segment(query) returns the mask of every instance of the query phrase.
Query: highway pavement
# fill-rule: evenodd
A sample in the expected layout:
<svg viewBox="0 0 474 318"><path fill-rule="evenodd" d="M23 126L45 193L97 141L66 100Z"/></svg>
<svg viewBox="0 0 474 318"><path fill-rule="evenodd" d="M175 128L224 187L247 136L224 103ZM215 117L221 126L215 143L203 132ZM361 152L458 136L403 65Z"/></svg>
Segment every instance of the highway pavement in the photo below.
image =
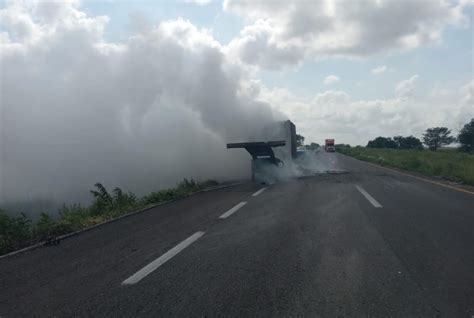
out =
<svg viewBox="0 0 474 318"><path fill-rule="evenodd" d="M0 317L237 317L474 317L474 192L460 191L371 165L337 153L309 154L319 167L326 167L330 172L295 178L269 185L249 183L194 195L100 227L67 239L57 246L44 247L0 260Z"/></svg>

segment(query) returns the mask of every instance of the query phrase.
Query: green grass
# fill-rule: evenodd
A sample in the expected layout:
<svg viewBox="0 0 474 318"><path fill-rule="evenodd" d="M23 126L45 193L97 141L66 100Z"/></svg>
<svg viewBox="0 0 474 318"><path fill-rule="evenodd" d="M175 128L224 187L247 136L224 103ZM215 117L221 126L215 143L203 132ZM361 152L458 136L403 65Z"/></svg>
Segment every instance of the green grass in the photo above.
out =
<svg viewBox="0 0 474 318"><path fill-rule="evenodd" d="M345 147L340 147L337 151L361 160L372 162L383 165L419 172L428 176L439 177L452 181L472 185L474 185L474 155L464 153L454 150L439 150L435 152L427 150L411 150L381 149L358 147L351 148Z"/></svg>
<svg viewBox="0 0 474 318"><path fill-rule="evenodd" d="M192 180L185 179L175 187L153 192L139 199L132 192L124 192L119 188L115 188L110 194L101 183L94 184L96 189L90 191L94 198L93 203L89 206L83 206L76 204L64 205L58 212L58 216L54 218L49 213L41 213L38 221L34 222L23 214L15 217L9 216L4 210L0 209L0 255L31 245L49 238L73 232L120 216L147 206L171 200L185 197L193 193L218 184L216 181L210 180L199 182Z"/></svg>

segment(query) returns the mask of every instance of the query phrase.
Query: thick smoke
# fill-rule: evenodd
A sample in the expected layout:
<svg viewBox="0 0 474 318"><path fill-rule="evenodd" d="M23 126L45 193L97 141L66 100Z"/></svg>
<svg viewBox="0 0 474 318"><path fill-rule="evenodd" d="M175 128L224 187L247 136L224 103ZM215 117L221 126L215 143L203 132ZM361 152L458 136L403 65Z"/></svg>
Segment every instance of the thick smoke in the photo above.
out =
<svg viewBox="0 0 474 318"><path fill-rule="evenodd" d="M219 44L204 30L199 30L189 22L180 19L145 28L122 43L108 43L103 35L108 21L107 17L91 17L84 13L76 3L56 3L9 3L0 12L0 64L1 68L0 131L0 203L41 199L51 199L57 202L85 202L88 198L88 191L95 182L101 182L107 186L118 186L140 194L174 184L184 177L205 178L234 178L249 177L249 156L243 151L227 151L225 142L242 141L254 137L260 126L280 118L269 105L255 100L255 93L246 93L247 76L227 58Z"/></svg>

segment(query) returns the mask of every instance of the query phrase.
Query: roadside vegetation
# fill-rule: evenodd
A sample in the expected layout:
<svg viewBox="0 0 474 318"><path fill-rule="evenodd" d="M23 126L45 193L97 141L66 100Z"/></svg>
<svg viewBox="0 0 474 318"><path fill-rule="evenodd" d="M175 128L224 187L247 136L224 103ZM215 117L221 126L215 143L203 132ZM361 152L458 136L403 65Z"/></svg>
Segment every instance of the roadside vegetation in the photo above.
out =
<svg viewBox="0 0 474 318"><path fill-rule="evenodd" d="M44 212L40 216L38 221L34 222L24 214L14 217L7 214L4 210L0 209L0 255L43 241L49 242L56 237L92 226L154 204L185 197L193 193L219 184L213 180L198 182L193 180L183 179L176 187L153 192L138 199L133 193L123 191L119 188L115 188L110 194L101 183L95 183L95 189L90 191L93 197L93 203L88 206L82 206L78 204L63 205L56 217Z"/></svg>
<svg viewBox="0 0 474 318"><path fill-rule="evenodd" d="M337 145L337 151L354 157L358 159L412 171L416 171L429 176L438 177L448 180L470 185L474 185L474 118L469 123L465 124L457 137L451 136L451 131L445 127L438 127L428 128L423 135L423 143L417 138L413 136L378 137L373 140L369 141L366 147L351 147L348 145ZM460 147L449 149L441 147L454 142L458 142ZM424 143L427 149L422 148Z"/></svg>
<svg viewBox="0 0 474 318"><path fill-rule="evenodd" d="M380 149L361 147L339 147L337 151L356 158L362 160L384 165L422 173L428 176L440 177L444 179L470 185L474 185L474 156L451 149L443 149L436 152L425 150L408 150L386 149Z"/></svg>

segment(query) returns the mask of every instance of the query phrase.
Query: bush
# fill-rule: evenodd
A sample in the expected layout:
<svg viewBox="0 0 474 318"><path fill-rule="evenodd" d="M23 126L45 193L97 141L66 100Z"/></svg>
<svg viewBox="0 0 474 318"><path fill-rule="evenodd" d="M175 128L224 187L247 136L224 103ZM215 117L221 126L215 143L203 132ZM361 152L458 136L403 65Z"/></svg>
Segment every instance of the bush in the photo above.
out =
<svg viewBox="0 0 474 318"><path fill-rule="evenodd" d="M95 197L93 203L89 209L91 215L96 216L107 212L122 211L126 209L132 208L136 205L137 201L136 197L133 193L129 192L125 193L120 188L116 187L113 191L113 195L110 195L104 186L100 183L96 183L95 186L98 190L90 190L91 194Z"/></svg>
<svg viewBox="0 0 474 318"><path fill-rule="evenodd" d="M142 201L145 205L154 204L162 202L169 201L174 199L181 198L189 194L218 184L215 180L207 180L203 182L196 182L192 179L183 179L183 181L177 184L175 188L166 189L151 193L143 197Z"/></svg>
<svg viewBox="0 0 474 318"><path fill-rule="evenodd" d="M84 227L88 218L92 217L91 211L90 213L91 208L85 208L78 204L74 204L68 205L64 204L62 208L59 210L58 229L58 233L66 233L76 231Z"/></svg>
<svg viewBox="0 0 474 318"><path fill-rule="evenodd" d="M48 214L44 212L40 214L40 218L36 224L35 227L35 236L39 238L40 239L44 239L49 236L56 235L57 229L57 222Z"/></svg>
<svg viewBox="0 0 474 318"><path fill-rule="evenodd" d="M162 190L155 192L153 192L148 195L143 197L142 201L145 205L154 204L156 203L168 201L178 197L179 196L176 190L174 189L164 189L166 190Z"/></svg>
<svg viewBox="0 0 474 318"><path fill-rule="evenodd" d="M3 253L7 252L13 249L17 249L29 244L31 240L31 221L27 218L25 214L21 213L19 217L11 217L7 215L4 211L0 209L0 252Z"/></svg>

